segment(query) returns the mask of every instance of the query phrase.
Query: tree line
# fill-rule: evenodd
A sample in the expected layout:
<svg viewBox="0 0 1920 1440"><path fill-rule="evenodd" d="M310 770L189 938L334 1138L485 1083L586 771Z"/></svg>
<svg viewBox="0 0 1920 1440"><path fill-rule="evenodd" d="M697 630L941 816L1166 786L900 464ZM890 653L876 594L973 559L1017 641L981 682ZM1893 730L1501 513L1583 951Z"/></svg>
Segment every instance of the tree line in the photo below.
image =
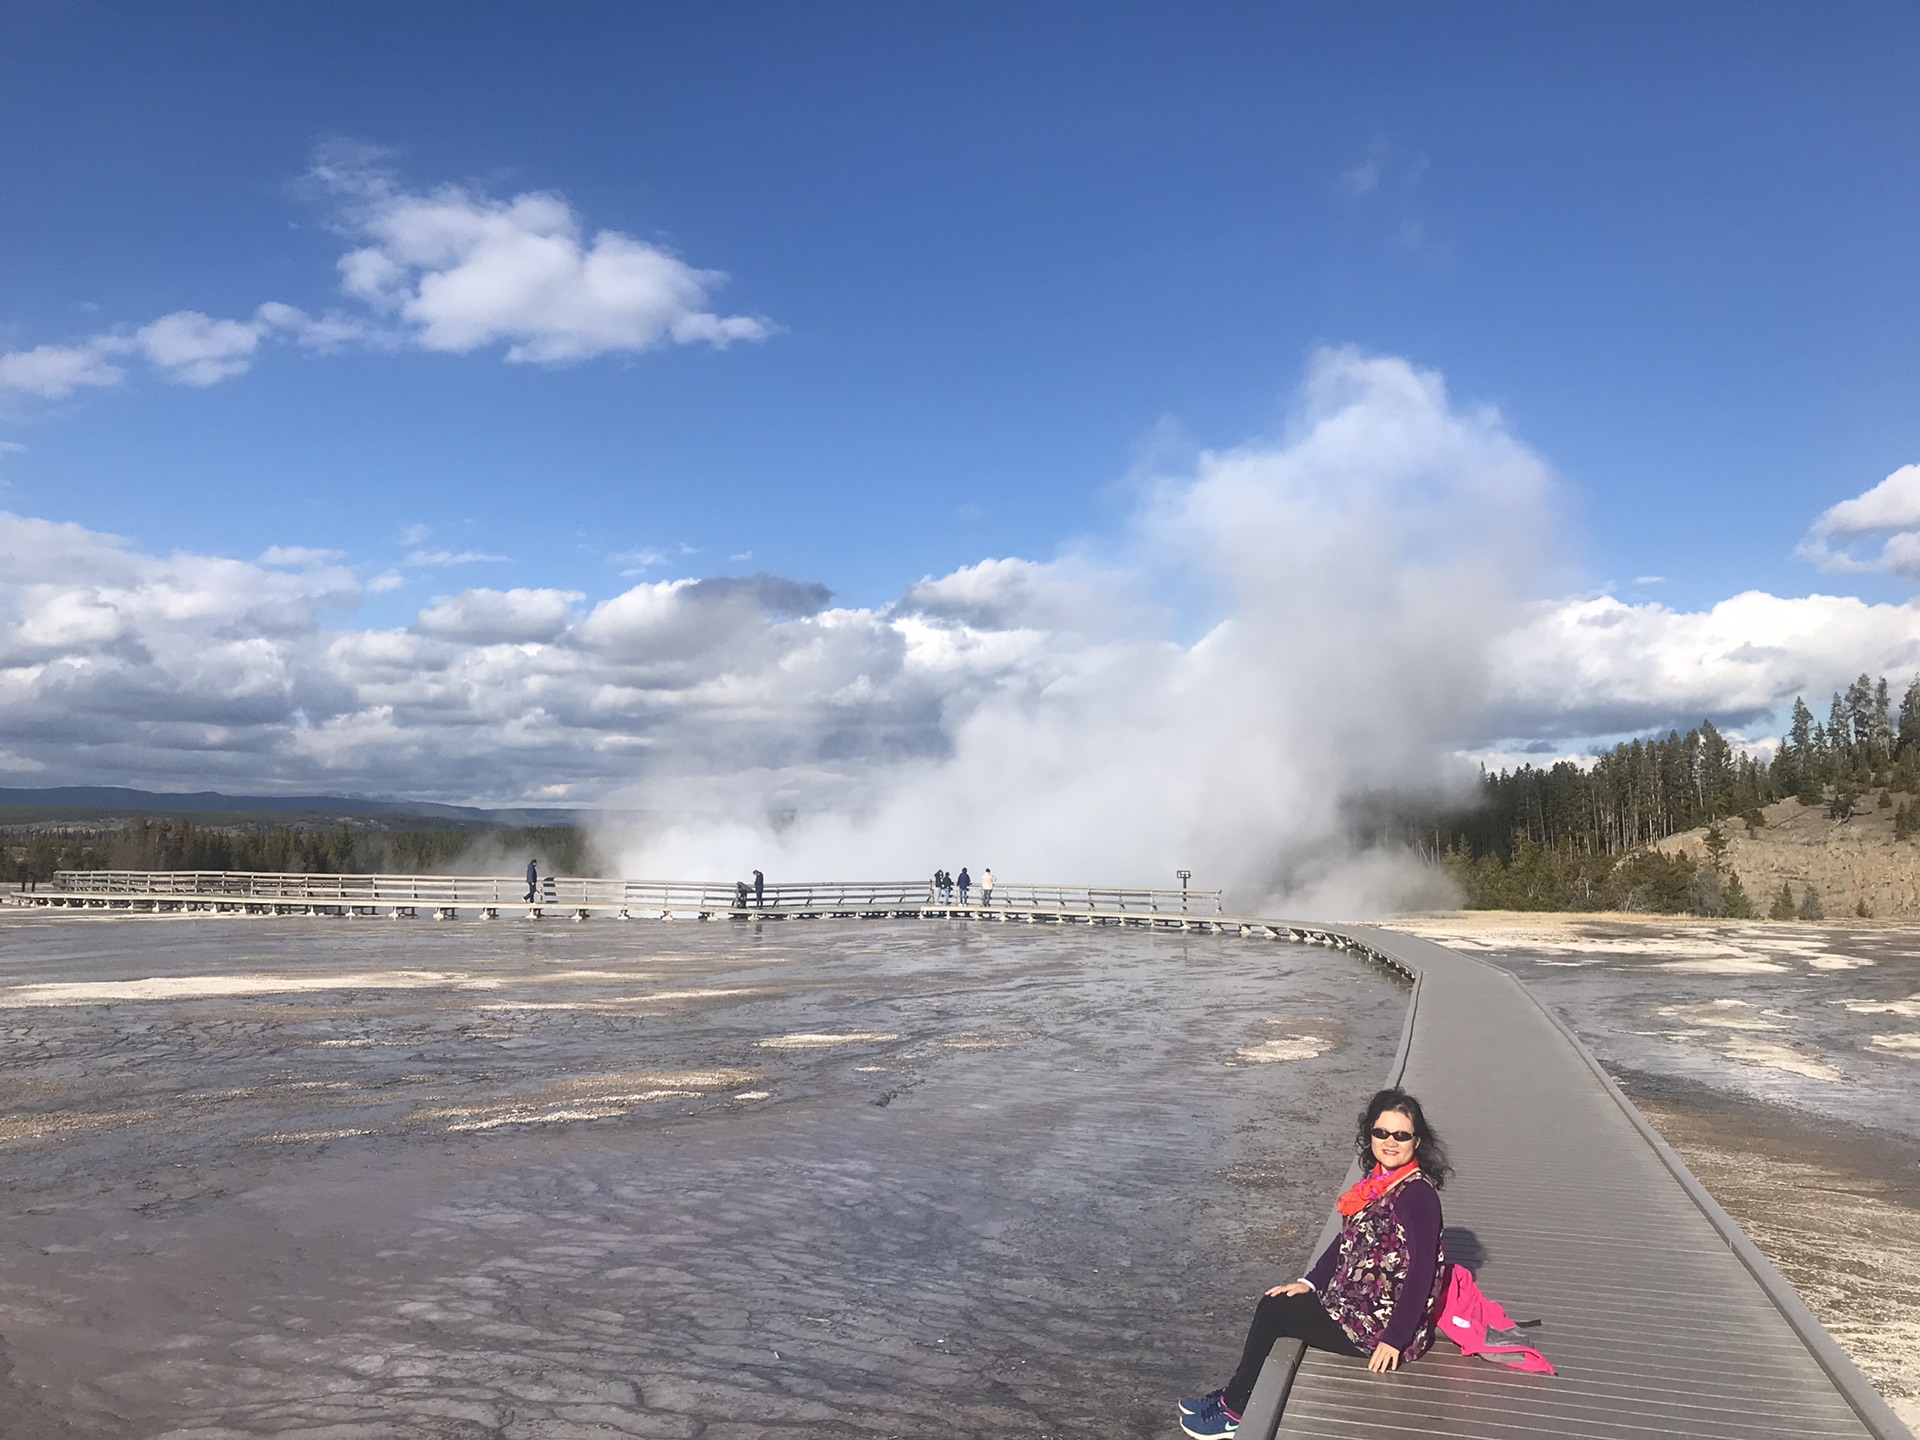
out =
<svg viewBox="0 0 1920 1440"><path fill-rule="evenodd" d="M119 824L46 823L6 826L0 842L16 884L45 884L60 870L190 870L333 874L382 873L415 874L491 868L510 874L529 856L538 856L543 868L559 874L592 874L594 862L587 832L572 826L383 829L360 826L300 824L211 825L178 818L142 818Z"/></svg>
<svg viewBox="0 0 1920 1440"><path fill-rule="evenodd" d="M1920 677L1908 685L1896 711L1887 680L1863 675L1833 697L1823 722L1797 696L1788 728L1772 760L1739 753L1709 720L1687 732L1623 742L1585 767L1568 761L1481 774L1476 804L1408 827L1459 882L1472 908L1607 909L1751 917L1759 905L1725 864L1727 826L1738 822L1755 831L1767 825L1763 807L1784 799L1825 806L1832 819L1847 821L1870 791L1880 788L1882 806L1904 793L1894 813L1895 837L1904 840L1920 834ZM1708 826L1706 863L1650 849L1658 839ZM1797 901L1788 893L1763 898L1770 918L1821 918L1819 897L1810 891Z"/></svg>

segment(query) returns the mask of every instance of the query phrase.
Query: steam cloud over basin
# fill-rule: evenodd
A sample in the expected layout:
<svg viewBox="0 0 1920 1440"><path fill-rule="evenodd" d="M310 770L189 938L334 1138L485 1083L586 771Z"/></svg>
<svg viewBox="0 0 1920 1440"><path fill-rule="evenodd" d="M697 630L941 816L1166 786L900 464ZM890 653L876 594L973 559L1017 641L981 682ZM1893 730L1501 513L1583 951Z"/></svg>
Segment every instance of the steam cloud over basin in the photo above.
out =
<svg viewBox="0 0 1920 1440"><path fill-rule="evenodd" d="M0 1038L11 1102L0 1141L5 1246L0 1433L143 1437L596 1435L1161 1435L1169 1396L1218 1381L1257 1290L1297 1267L1344 1169L1350 1113L1383 1072L1404 1012L1404 990L1363 963L1325 951L1219 937L822 923L550 926L319 921L203 922L0 914Z"/></svg>
<svg viewBox="0 0 1920 1440"><path fill-rule="evenodd" d="M1743 743L1764 737L1796 693L1817 697L1861 672L1905 674L1920 651L1920 604L1743 593L1695 613L1588 591L1556 566L1551 471L1498 413L1451 397L1440 375L1396 358L1332 348L1316 353L1279 432L1224 449L1156 451L1127 481L1121 522L1048 558L990 557L911 585L884 604L840 600L813 576L669 576L665 554L602 556L561 577L492 570L499 584L456 588L445 579L501 556L419 550L393 570L290 542L254 558L155 552L81 526L0 513L0 768L26 784L398 795L465 803L600 805L632 817L599 836L610 869L634 876L895 876L991 865L1003 881L1167 882L1185 867L1244 912L1338 915L1435 907L1434 877L1379 851L1355 858L1348 836L1355 803L1471 790L1476 762L1549 761L1542 745L1579 752L1594 738L1714 721ZM451 588L395 613L409 573ZM1833 523L1884 515L1884 485Z"/></svg>
<svg viewBox="0 0 1920 1440"><path fill-rule="evenodd" d="M1531 582L1514 561L1542 553L1549 471L1491 412L1455 406L1439 376L1399 360L1331 349L1316 356L1281 435L1141 467L1119 532L1049 559L991 558L915 585L886 606L835 606L826 587L770 575L648 580L597 603L575 588L476 588L434 598L400 629L331 628L378 583L330 554L279 546L258 561L141 554L115 536L0 515L0 551L14 563L0 586L0 765L45 782L113 779L166 788L286 786L485 801L601 801L651 818L602 839L625 875L893 875L992 865L1006 879L1169 883L1178 866L1234 889L1248 908L1281 889L1311 910L1351 911L1407 897L1404 873L1346 869L1344 805L1361 789L1427 790L1472 773L1449 754L1487 732L1488 647L1523 620Z"/></svg>

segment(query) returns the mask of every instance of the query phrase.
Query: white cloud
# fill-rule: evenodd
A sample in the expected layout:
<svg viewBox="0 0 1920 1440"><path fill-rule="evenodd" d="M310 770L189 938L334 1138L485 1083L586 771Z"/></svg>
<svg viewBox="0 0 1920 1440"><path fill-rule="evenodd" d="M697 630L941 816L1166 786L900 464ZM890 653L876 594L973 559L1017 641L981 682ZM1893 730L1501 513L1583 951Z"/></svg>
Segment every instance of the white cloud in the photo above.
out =
<svg viewBox="0 0 1920 1440"><path fill-rule="evenodd" d="M162 379L202 388L247 372L264 340L283 332L302 344L324 348L352 328L350 321L314 320L292 306L269 302L247 320L219 319L194 310L173 312L130 332L106 331L70 345L44 345L34 349L0 354L0 389L51 399L63 398L79 388L117 385L126 378L126 360L144 360Z"/></svg>
<svg viewBox="0 0 1920 1440"><path fill-rule="evenodd" d="M402 323L413 345L457 354L504 343L508 361L557 364L694 342L719 346L765 338L772 330L765 320L742 315L722 316L708 308L710 293L727 280L722 272L695 268L663 248L609 228L590 233L567 200L550 192L528 192L500 201L451 184L423 194L404 190L382 168L322 157L314 177L346 201L349 228L367 242L337 262L346 293Z"/></svg>
<svg viewBox="0 0 1920 1440"><path fill-rule="evenodd" d="M338 550L295 546L272 546L260 555L258 563L268 566L303 568L340 561L345 558L344 553Z"/></svg>
<svg viewBox="0 0 1920 1440"><path fill-rule="evenodd" d="M135 331L133 341L145 357L171 381L204 387L245 372L250 367L266 324L214 319L195 311L181 311L161 318Z"/></svg>
<svg viewBox="0 0 1920 1440"><path fill-rule="evenodd" d="M83 387L107 387L120 384L125 374L90 342L77 345L42 345L29 350L0 353L0 392L11 391L47 399L60 399Z"/></svg>
<svg viewBox="0 0 1920 1440"><path fill-rule="evenodd" d="M1861 495L1835 504L1816 519L1796 552L1828 572L1890 572L1911 579L1920 579L1920 465L1909 464L1898 469Z"/></svg>
<svg viewBox="0 0 1920 1440"><path fill-rule="evenodd" d="M516 589L505 591L473 589L451 597L441 597L421 612L414 625L421 634L479 645L552 641L575 620L573 606L586 598L581 592L546 589Z"/></svg>
<svg viewBox="0 0 1920 1440"><path fill-rule="evenodd" d="M1371 193L1379 188L1385 167L1385 159L1383 155L1376 154L1360 164L1342 172L1339 178L1338 187L1341 193L1351 198L1358 198Z"/></svg>
<svg viewBox="0 0 1920 1440"><path fill-rule="evenodd" d="M1863 672L1903 675L1920 670L1920 602L1871 604L1853 597L1817 595L1793 598L1748 591L1699 612L1677 611L1655 603L1628 604L1609 596L1539 604L1527 620L1499 640L1493 650L1499 735L1506 737L1592 737L1696 723L1707 716L1737 725L1768 721L1797 694L1814 702Z"/></svg>
<svg viewBox="0 0 1920 1440"><path fill-rule="evenodd" d="M0 353L0 392L52 400L124 382L129 360L144 361L163 380L201 388L245 374L269 339L320 352L409 347L461 354L503 343L508 361L559 364L680 344L727 345L766 338L773 328L760 317L717 314L708 299L728 278L720 271L695 268L664 248L608 228L592 232L563 197L534 191L501 201L455 185L410 193L363 153L334 152L317 160L310 177L344 209L342 223L358 244L337 262L342 288L373 315L313 314L281 301L267 301L245 319L218 318L196 310L179 310L132 329L122 326L67 343Z"/></svg>
<svg viewBox="0 0 1920 1440"><path fill-rule="evenodd" d="M1379 190L1386 179L1394 156L1393 148L1384 137L1376 136L1369 145L1365 159L1341 172L1337 179L1336 188L1341 195L1350 200L1358 200Z"/></svg>
<svg viewBox="0 0 1920 1440"><path fill-rule="evenodd" d="M483 563L508 563L510 557L477 551L458 551L440 550L436 551L414 550L405 557L403 564L420 567L447 567Z"/></svg>
<svg viewBox="0 0 1920 1440"><path fill-rule="evenodd" d="M645 547L634 550L608 555L609 561L620 568L622 576L637 576L666 563L668 558L665 552L653 547Z"/></svg>

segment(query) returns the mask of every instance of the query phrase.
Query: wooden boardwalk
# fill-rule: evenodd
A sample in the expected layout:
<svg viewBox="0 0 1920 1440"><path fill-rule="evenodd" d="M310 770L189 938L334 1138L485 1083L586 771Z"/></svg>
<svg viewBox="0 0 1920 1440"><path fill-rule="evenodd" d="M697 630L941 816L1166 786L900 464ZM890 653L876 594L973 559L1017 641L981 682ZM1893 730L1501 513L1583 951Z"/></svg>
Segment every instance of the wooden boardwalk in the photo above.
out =
<svg viewBox="0 0 1920 1440"><path fill-rule="evenodd" d="M1403 1440L1411 1435L1486 1440L1562 1437L1633 1440L1675 1435L1720 1440L1912 1439L1909 1432L1780 1278L1618 1092L1583 1046L1507 972L1423 940L1365 927L1323 927L1418 976L1402 1057L1404 1085L1423 1101L1453 1155L1457 1175L1444 1192L1448 1248L1514 1316L1545 1321L1532 1335L1560 1371L1556 1377L1515 1374L1438 1341L1426 1357L1392 1375L1372 1376L1362 1362L1310 1351L1294 1373L1298 1346L1276 1345L1241 1430L1251 1440L1274 1436L1276 1403L1292 1380L1278 1435L1336 1440Z"/></svg>

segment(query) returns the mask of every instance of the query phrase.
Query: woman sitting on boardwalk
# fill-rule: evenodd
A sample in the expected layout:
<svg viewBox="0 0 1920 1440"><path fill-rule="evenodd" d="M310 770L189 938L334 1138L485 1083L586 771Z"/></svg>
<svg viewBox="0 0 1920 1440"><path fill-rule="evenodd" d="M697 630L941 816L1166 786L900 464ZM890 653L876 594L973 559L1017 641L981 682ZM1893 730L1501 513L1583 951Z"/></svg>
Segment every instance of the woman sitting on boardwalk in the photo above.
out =
<svg viewBox="0 0 1920 1440"><path fill-rule="evenodd" d="M1419 1357L1430 1345L1446 1278L1439 1190L1451 1170L1416 1098L1397 1088L1375 1093L1362 1113L1355 1143L1365 1177L1338 1199L1343 1229L1303 1279L1268 1290L1256 1309L1238 1369L1225 1387L1201 1398L1180 1401L1182 1430L1199 1440L1234 1434L1271 1346L1282 1337L1297 1338L1309 1346L1352 1357L1367 1356L1370 1371L1386 1371Z"/></svg>

